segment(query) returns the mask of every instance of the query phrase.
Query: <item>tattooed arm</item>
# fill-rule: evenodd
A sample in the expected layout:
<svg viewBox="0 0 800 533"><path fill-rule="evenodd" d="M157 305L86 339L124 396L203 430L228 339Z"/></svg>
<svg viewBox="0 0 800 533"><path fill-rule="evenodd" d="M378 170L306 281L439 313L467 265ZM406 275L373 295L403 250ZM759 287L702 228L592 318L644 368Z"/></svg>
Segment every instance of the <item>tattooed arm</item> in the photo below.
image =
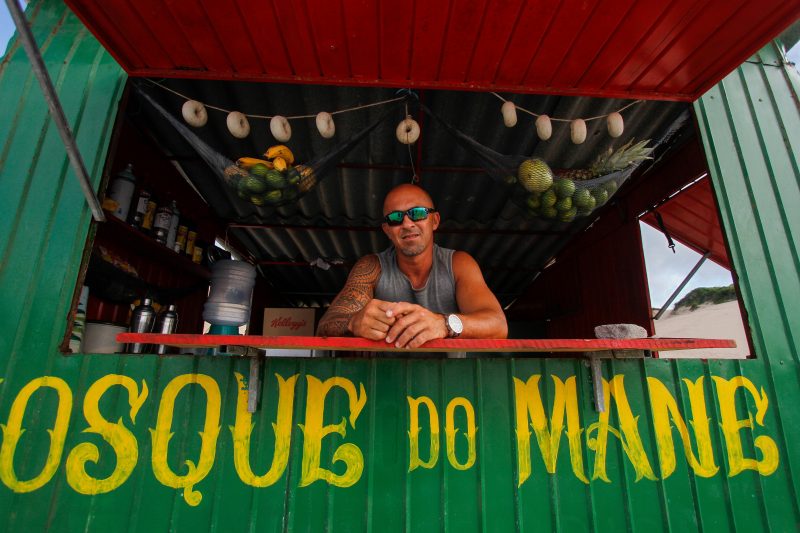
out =
<svg viewBox="0 0 800 533"><path fill-rule="evenodd" d="M381 273L380 263L377 255L370 255L362 258L355 264L349 275L344 287L336 297L318 325L317 336L348 336L352 335L377 340L383 340L396 318L385 315L391 304L384 301L373 299L374 290Z"/></svg>

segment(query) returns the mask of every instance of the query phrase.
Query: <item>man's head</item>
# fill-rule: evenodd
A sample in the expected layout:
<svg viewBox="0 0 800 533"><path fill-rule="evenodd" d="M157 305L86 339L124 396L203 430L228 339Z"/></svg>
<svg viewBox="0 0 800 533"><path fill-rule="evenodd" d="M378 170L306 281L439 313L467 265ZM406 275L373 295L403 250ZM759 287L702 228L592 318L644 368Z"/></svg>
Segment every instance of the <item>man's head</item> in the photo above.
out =
<svg viewBox="0 0 800 533"><path fill-rule="evenodd" d="M421 188L415 185L403 184L392 189L386 196L383 206L383 214L385 218L390 213L398 211L403 213L400 223L396 225L391 225L385 221L382 225L383 231L392 242L398 252L406 256L417 256L433 245L433 232L438 228L440 217L438 212L429 212L424 219L415 221L406 213L410 208L420 207L434 209L432 198Z"/></svg>

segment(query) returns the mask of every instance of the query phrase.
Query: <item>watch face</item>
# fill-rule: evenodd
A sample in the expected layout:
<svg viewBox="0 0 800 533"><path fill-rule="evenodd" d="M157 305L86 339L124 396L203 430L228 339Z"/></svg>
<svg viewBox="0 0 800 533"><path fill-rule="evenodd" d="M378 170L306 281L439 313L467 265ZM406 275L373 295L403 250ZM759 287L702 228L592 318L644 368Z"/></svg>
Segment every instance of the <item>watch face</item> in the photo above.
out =
<svg viewBox="0 0 800 533"><path fill-rule="evenodd" d="M453 333L457 335L461 334L463 330L463 326L462 322L458 316L454 314L448 315L448 324Z"/></svg>

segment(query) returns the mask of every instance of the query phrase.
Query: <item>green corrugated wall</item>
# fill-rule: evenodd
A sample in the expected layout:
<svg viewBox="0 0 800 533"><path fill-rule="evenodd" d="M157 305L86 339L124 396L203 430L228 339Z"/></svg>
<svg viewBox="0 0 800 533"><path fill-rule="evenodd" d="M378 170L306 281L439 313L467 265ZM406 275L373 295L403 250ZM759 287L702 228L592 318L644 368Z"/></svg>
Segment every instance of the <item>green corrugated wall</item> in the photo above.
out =
<svg viewBox="0 0 800 533"><path fill-rule="evenodd" d="M745 361L607 361L603 371L616 393L607 425L593 409L589 370L580 361L547 359L410 361L394 360L271 360L265 368L262 404L253 419L249 458L240 446L243 418L236 433L237 372L247 376L248 362L217 358L61 355L58 351L91 218L21 47L14 43L0 66L0 391L0 522L6 531L514 531L795 531L800 520L798 481L800 434L798 371L800 285L798 277L799 132L796 73L784 67L777 49L770 47L731 75L695 105L730 246L750 321L757 358ZM94 183L98 186L125 74L61 2L43 1L28 6L29 18ZM283 405L290 437L287 465L271 480L264 477L273 463L280 397L277 376L293 385L292 405ZM437 411L439 453L431 457L431 416L420 406L419 456L422 462L436 463L409 471L414 440L409 399L427 398ZM334 479L350 467L342 458L364 468L347 488L313 477L313 471ZM306 401L328 377L355 393L354 404L345 388L336 386L324 400ZM678 413L686 422L692 452L702 464L691 466L680 440ZM676 415L656 421L664 393L675 399ZM526 441L530 451L530 476L521 483L521 463ZM576 409L563 416L564 430L545 435L560 423L559 399ZM543 458L549 444L560 446L548 469ZM197 483L185 490L174 486L199 471ZM90 478L119 480L114 489ZM474 433L469 434L469 408L474 412ZM545 409L536 413L537 390ZM319 438L335 424L340 432ZM181 378L187 385L174 397Z"/></svg>

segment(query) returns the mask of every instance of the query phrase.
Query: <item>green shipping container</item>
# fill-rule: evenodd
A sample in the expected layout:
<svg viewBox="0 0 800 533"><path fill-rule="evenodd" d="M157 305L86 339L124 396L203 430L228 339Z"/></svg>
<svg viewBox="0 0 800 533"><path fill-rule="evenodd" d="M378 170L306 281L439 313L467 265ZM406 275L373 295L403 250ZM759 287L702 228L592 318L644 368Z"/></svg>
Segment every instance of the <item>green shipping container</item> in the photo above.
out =
<svg viewBox="0 0 800 533"><path fill-rule="evenodd" d="M261 406L252 416L246 411L248 362L238 358L66 355L59 352L90 226L90 215L25 54L16 41L0 64L0 341L0 522L4 531L559 531L796 531L800 522L800 355L800 261L798 251L800 188L800 122L798 73L784 63L778 46L770 44L693 104L757 356L747 360L616 360L603 362L605 414L593 409L590 369L577 359L468 359L464 360L274 359L264 365ZM32 2L27 15L95 187L99 188L117 109L126 80L125 73L72 12L58 1Z"/></svg>

